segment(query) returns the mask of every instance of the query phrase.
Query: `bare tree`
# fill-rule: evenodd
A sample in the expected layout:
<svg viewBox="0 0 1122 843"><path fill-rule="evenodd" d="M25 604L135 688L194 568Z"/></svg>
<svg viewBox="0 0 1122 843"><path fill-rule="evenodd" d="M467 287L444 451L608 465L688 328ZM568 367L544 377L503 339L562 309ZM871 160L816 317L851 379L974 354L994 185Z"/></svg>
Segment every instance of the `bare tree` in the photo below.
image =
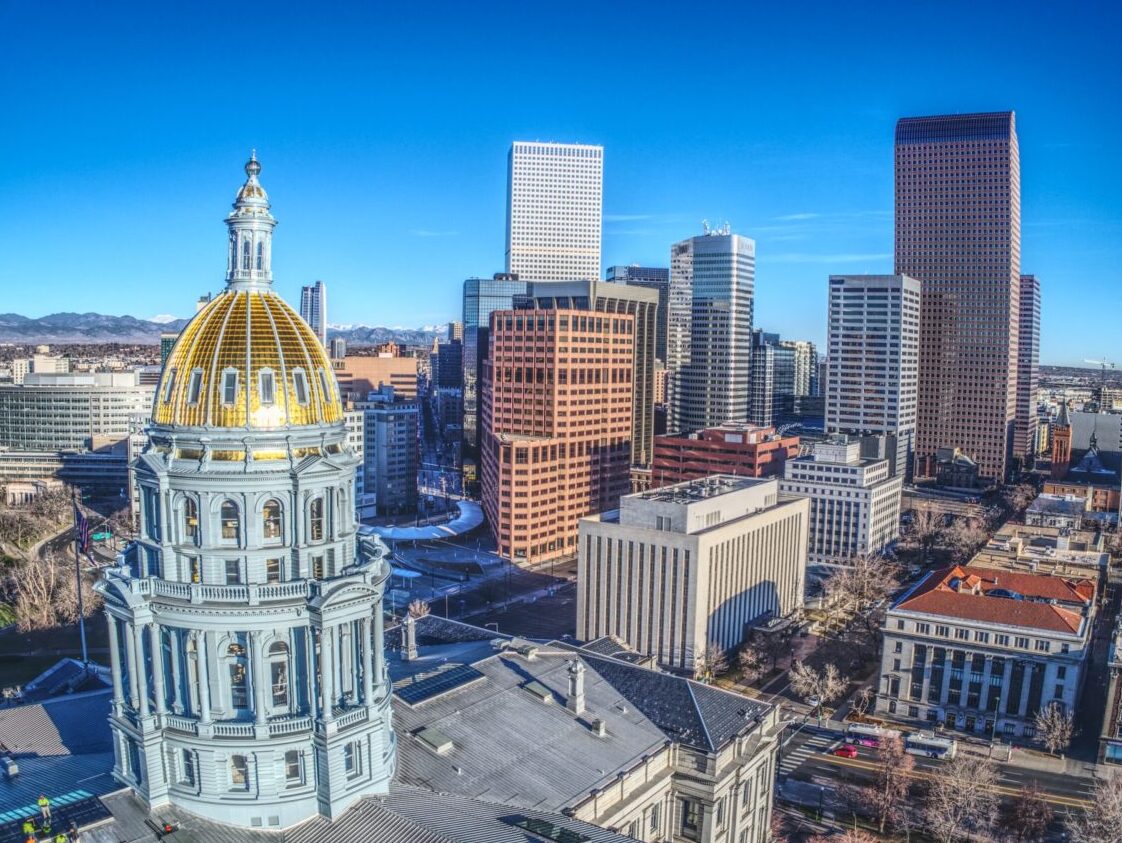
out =
<svg viewBox="0 0 1122 843"><path fill-rule="evenodd" d="M807 843L877 843L877 838L865 831L858 829L847 829L836 835L827 834L825 835L815 835L809 838Z"/></svg>
<svg viewBox="0 0 1122 843"><path fill-rule="evenodd" d="M430 614L430 608L428 603L420 599L415 599L408 604L408 615L414 619L418 619L426 616Z"/></svg>
<svg viewBox="0 0 1122 843"><path fill-rule="evenodd" d="M729 667L727 655L722 647L717 642L708 642L694 657L694 671L695 677L704 682L710 682L717 676L722 675L728 671Z"/></svg>
<svg viewBox="0 0 1122 843"><path fill-rule="evenodd" d="M931 552L939 542L943 531L943 515L930 508L924 507L912 510L912 518L903 533L903 538L906 544L919 550L924 564L928 559Z"/></svg>
<svg viewBox="0 0 1122 843"><path fill-rule="evenodd" d="M1122 775L1116 774L1110 778L1097 781L1092 793L1089 807L1082 813L1068 813L1065 823L1067 831L1074 843L1119 843L1122 833Z"/></svg>
<svg viewBox="0 0 1122 843"><path fill-rule="evenodd" d="M7 598L13 607L18 628L22 631L51 628L76 621L78 617L77 583L72 562L51 556L26 562L9 568L4 586ZM100 604L100 596L94 592L88 578L82 576L83 609L87 618Z"/></svg>
<svg viewBox="0 0 1122 843"><path fill-rule="evenodd" d="M1034 783L1029 786L1023 787L1015 800L1006 804L1002 810L999 823L1009 843L1037 843L1044 840L1053 818L1053 812L1038 785Z"/></svg>
<svg viewBox="0 0 1122 843"><path fill-rule="evenodd" d="M954 561L960 564L968 562L990 537L981 522L973 518L958 518L945 533L947 543L950 547Z"/></svg>
<svg viewBox="0 0 1122 843"><path fill-rule="evenodd" d="M749 644L755 648L767 662L767 671L775 670L781 657L790 653L792 639L794 632L794 625L789 625L782 630L773 632L754 631L749 638Z"/></svg>
<svg viewBox="0 0 1122 843"><path fill-rule="evenodd" d="M792 666L789 675L791 688L797 695L816 708L816 715L820 726L822 719L822 710L824 706L840 698L848 686L848 678L843 676L834 664L828 663L820 671L801 661L796 661Z"/></svg>
<svg viewBox="0 0 1122 843"><path fill-rule="evenodd" d="M937 843L951 843L973 837L985 837L996 822L998 806L996 791L998 776L996 766L987 759L966 755L960 755L941 767L940 771L932 776L923 806L924 826Z"/></svg>
<svg viewBox="0 0 1122 843"><path fill-rule="evenodd" d="M1056 702L1052 702L1038 710L1034 718L1034 725L1036 733L1045 747L1053 756L1058 751L1062 754L1069 748L1074 734L1074 718L1072 713L1065 713L1063 706Z"/></svg>
<svg viewBox="0 0 1122 843"><path fill-rule="evenodd" d="M860 690L854 697L851 703L851 710L855 712L859 717L865 717L875 701L875 693L871 687L867 687Z"/></svg>
<svg viewBox="0 0 1122 843"><path fill-rule="evenodd" d="M1031 483L1022 483L1005 489L1002 496L1004 505L1010 514L1021 514L1037 496L1036 488Z"/></svg>
<svg viewBox="0 0 1122 843"><path fill-rule="evenodd" d="M765 655L751 640L741 647L736 656L736 666L743 681L752 683L764 673Z"/></svg>
<svg viewBox="0 0 1122 843"><path fill-rule="evenodd" d="M878 760L875 784L868 789L869 805L873 812L880 833L884 834L889 827L898 827L901 823L901 817L908 809L908 798L910 787L910 776L914 767L914 757L906 753L902 738L897 735L892 735L882 739L878 752Z"/></svg>

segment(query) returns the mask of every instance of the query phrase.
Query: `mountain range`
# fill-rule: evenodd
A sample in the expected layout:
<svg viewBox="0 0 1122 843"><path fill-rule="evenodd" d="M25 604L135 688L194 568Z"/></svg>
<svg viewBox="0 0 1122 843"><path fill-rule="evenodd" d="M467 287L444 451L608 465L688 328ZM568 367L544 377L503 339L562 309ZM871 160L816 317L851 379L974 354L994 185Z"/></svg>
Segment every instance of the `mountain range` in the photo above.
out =
<svg viewBox="0 0 1122 843"><path fill-rule="evenodd" d="M16 314L0 314L0 342L15 343L84 343L159 344L161 332L179 332L187 323L188 319L170 319L162 315L153 321L129 316L116 316L93 313L63 313L51 314L40 318L31 318ZM329 326L328 338L341 337L354 346L372 345L392 341L405 345L430 345L435 337L445 332L428 326L419 329L356 325Z"/></svg>

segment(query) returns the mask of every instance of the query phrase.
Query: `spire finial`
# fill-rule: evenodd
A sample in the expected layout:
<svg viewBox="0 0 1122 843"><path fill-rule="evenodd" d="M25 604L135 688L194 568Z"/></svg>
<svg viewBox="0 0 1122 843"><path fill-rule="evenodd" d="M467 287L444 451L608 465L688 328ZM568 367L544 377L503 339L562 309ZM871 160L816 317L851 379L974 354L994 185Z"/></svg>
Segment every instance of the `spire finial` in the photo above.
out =
<svg viewBox="0 0 1122 843"><path fill-rule="evenodd" d="M261 166L256 156L256 149L251 149L251 157L245 166L245 173L251 178L255 178L261 172Z"/></svg>

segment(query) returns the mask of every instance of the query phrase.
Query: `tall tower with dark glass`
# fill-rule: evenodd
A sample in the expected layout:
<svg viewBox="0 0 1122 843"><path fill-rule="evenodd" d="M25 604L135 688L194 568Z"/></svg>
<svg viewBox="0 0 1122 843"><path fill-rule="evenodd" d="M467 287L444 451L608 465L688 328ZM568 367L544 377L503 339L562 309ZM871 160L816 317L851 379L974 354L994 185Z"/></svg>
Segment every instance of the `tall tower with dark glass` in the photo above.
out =
<svg viewBox="0 0 1122 843"><path fill-rule="evenodd" d="M390 687L383 663L381 597L389 570L384 545L357 535L354 512L356 459L348 446L338 387L324 348L309 326L272 289L271 240L275 223L254 156L229 217L227 286L183 330L164 366L148 431L151 444L131 467L140 499L140 537L98 583L108 617L113 684L112 723L116 757L114 775L153 809L167 804L220 821L253 828L284 828L318 815L334 817L363 795L386 792L394 770L395 746L390 720Z"/></svg>
<svg viewBox="0 0 1122 843"><path fill-rule="evenodd" d="M895 135L895 272L920 280L922 287L916 441L916 475L934 475L936 449L958 447L978 462L980 476L996 482L1004 481L1012 454L1017 397L1020 288L1020 179L1018 142L1014 112L989 113L900 119Z"/></svg>

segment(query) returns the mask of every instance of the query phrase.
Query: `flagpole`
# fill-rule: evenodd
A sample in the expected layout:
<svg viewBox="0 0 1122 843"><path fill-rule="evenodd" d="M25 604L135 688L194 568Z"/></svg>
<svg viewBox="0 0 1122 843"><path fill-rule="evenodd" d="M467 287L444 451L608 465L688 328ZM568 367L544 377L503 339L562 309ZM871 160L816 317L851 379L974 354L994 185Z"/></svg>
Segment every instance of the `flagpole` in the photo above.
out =
<svg viewBox="0 0 1122 843"><path fill-rule="evenodd" d="M77 596L78 621L81 644L82 662L84 668L88 668L89 664L84 616L84 606L82 588L82 577L80 565L80 557L81 529L78 523L80 513L73 491L72 500L75 510L75 538L74 542L75 564Z"/></svg>

